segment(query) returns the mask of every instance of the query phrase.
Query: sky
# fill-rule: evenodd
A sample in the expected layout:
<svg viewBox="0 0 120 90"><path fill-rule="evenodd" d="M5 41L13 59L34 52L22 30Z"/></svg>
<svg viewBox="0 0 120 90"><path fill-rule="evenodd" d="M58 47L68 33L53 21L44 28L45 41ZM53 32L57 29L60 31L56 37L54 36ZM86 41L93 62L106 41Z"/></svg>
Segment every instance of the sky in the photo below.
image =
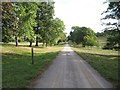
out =
<svg viewBox="0 0 120 90"><path fill-rule="evenodd" d="M54 0L55 2L55 17L57 17L64 21L65 27L66 28L65 31L67 34L68 35L71 30L71 27L74 26L81 26L79 27L85 26L91 28L93 30L95 31L93 32L102 32L102 31L104 27L100 25L102 24L101 23L100 19L102 18L101 13L107 9L107 4L103 4L103 2L106 0Z"/></svg>

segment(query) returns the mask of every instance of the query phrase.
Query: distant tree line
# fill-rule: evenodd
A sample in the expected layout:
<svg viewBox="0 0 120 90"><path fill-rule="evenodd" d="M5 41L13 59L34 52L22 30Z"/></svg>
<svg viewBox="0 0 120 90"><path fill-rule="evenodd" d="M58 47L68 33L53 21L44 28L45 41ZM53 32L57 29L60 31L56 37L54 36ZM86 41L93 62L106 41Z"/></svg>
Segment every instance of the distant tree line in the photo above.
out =
<svg viewBox="0 0 120 90"><path fill-rule="evenodd" d="M22 41L26 41L30 42L30 45L28 46L32 46L32 43L35 42L36 42L36 46L38 46L38 43L41 42L43 43L43 48L46 44L46 46L50 45L57 44L61 41L65 41L66 40L66 36L64 32L65 27L64 23L61 19L57 18L54 18L54 2L2 2L2 41L6 43L13 41L17 42L16 43L16 46L18 46L18 42Z"/></svg>

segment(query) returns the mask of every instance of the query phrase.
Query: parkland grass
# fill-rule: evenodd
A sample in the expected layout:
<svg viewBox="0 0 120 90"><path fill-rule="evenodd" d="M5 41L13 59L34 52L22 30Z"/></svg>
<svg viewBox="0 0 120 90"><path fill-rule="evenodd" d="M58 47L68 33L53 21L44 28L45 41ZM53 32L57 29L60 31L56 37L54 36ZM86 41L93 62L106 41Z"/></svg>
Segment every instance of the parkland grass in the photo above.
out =
<svg viewBox="0 0 120 90"><path fill-rule="evenodd" d="M21 45L17 47L12 44L2 44L2 87L5 88L24 88L29 85L30 81L33 79L37 76L41 74L52 61L58 54L58 52L63 48L60 46L56 46L44 48L38 47L34 47L34 65L31 64L31 48L27 46L23 45Z"/></svg>
<svg viewBox="0 0 120 90"><path fill-rule="evenodd" d="M118 68L119 63L118 65L118 63L120 56L118 56L118 51L110 50L104 50L96 48L90 48L86 47L88 48L73 48L74 51L77 52L78 56L79 55L86 61L95 69L101 74L101 76L105 77L104 78L112 83L114 87L118 87L118 83L119 84L118 82L120 81L118 74L119 76L120 70Z"/></svg>

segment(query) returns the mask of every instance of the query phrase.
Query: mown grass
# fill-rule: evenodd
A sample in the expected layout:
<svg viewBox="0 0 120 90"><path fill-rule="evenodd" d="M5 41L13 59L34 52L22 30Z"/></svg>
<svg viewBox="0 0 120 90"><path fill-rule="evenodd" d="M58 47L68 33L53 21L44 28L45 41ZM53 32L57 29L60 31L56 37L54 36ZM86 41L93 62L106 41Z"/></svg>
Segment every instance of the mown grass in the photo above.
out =
<svg viewBox="0 0 120 90"><path fill-rule="evenodd" d="M46 48L34 47L34 62L35 62L33 66L31 63L31 48L23 45L21 46L16 47L12 44L2 44L2 87L5 88L24 88L28 86L31 80L35 78L38 75L40 75L58 54L58 52L63 48L60 46L48 47Z"/></svg>
<svg viewBox="0 0 120 90"><path fill-rule="evenodd" d="M118 51L109 50L105 50L94 48L90 48L86 47L88 48L73 48L74 51L78 53L78 55L79 55L86 61L95 69L105 78L112 83L114 87L118 87L120 85L118 85L119 83L118 82L120 81L119 76L120 70L118 66L119 65L118 63L120 56L118 56Z"/></svg>

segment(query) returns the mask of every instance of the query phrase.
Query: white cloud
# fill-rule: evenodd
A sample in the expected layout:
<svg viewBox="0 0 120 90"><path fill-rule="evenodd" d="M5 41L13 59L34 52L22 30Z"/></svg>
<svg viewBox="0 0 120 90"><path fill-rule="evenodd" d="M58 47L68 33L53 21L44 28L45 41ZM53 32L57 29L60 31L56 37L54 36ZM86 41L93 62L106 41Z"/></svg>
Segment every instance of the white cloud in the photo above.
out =
<svg viewBox="0 0 120 90"><path fill-rule="evenodd" d="M103 5L104 0L55 0L55 16L63 20L66 26L66 32L69 33L71 29L71 27L75 25L76 27L76 25L89 27L93 29L96 32L100 31L98 32L100 32L102 28L101 25L100 21L101 17L101 14L103 10L106 10L107 6L105 5Z"/></svg>

